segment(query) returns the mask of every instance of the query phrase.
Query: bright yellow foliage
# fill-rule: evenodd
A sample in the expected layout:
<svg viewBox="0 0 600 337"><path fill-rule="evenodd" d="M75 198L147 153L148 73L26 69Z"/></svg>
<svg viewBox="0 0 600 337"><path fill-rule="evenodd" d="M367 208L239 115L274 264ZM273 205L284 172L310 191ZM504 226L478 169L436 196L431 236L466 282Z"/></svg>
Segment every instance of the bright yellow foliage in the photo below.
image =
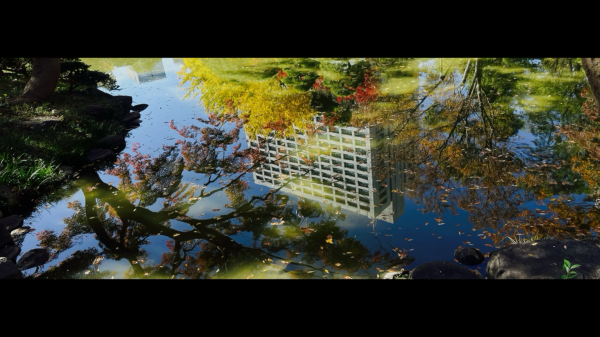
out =
<svg viewBox="0 0 600 337"><path fill-rule="evenodd" d="M245 133L252 138L259 134L266 136L273 130L280 136L295 136L294 127L304 130L312 123L312 117L318 113L310 107L311 96L309 92L298 92L281 86L278 79L274 78L263 80L248 80L240 82L225 79L219 76L203 63L201 59L184 59L186 67L179 74L181 81L180 87L188 83L188 91L185 97L195 97L201 93L200 99L207 112L219 114L230 113L236 113L245 120Z"/></svg>

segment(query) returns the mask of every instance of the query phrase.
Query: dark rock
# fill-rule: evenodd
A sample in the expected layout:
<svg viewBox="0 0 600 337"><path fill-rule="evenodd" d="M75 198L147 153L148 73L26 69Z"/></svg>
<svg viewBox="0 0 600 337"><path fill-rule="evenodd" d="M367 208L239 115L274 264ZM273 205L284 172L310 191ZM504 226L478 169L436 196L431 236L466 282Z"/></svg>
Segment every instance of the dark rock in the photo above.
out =
<svg viewBox="0 0 600 337"><path fill-rule="evenodd" d="M106 98L110 98L109 99L113 97L112 95L96 88L91 88L87 89L88 94L97 97Z"/></svg>
<svg viewBox="0 0 600 337"><path fill-rule="evenodd" d="M501 248L490 253L486 269L486 275L488 279L559 279L567 273L562 269L565 258L572 264L577 264L581 266L573 271L577 272L576 279L600 279L600 248L595 243L587 241L546 239L531 242L519 243Z"/></svg>
<svg viewBox="0 0 600 337"><path fill-rule="evenodd" d="M96 146L99 148L114 150L114 151L119 152L118 150L119 148L123 149L125 144L125 140L124 136L114 134L116 135L110 135L105 137L101 139L96 142Z"/></svg>
<svg viewBox="0 0 600 337"><path fill-rule="evenodd" d="M148 104L137 104L139 105L132 106L131 109L133 111L140 112L144 110L148 107Z"/></svg>
<svg viewBox="0 0 600 337"><path fill-rule="evenodd" d="M32 129L39 130L43 129L44 127L44 125L42 121L23 121L25 122L20 122L19 124Z"/></svg>
<svg viewBox="0 0 600 337"><path fill-rule="evenodd" d="M408 277L409 273L409 271L399 270L401 271L394 271L388 272L381 277L383 279L404 279Z"/></svg>
<svg viewBox="0 0 600 337"><path fill-rule="evenodd" d="M23 217L20 215L15 214L10 216L0 219L0 226L3 226L10 232L22 226L23 224Z"/></svg>
<svg viewBox="0 0 600 337"><path fill-rule="evenodd" d="M63 176L62 176L63 178L61 179L65 179L72 176L74 172L73 173L73 168L69 166L60 166L59 169Z"/></svg>
<svg viewBox="0 0 600 337"><path fill-rule="evenodd" d="M1 249L0 250L0 257L4 257L8 259L8 260L16 263L16 259L20 252L21 252L21 248L20 247L15 245L16 246L7 246Z"/></svg>
<svg viewBox="0 0 600 337"><path fill-rule="evenodd" d="M40 266L44 264L49 260L50 256L49 252L44 248L37 248L29 251L23 254L19 259L16 266L19 270L24 270Z"/></svg>
<svg viewBox="0 0 600 337"><path fill-rule="evenodd" d="M93 116L105 116L108 114L108 110L103 106L94 105L90 105L85 107L86 111L86 114Z"/></svg>
<svg viewBox="0 0 600 337"><path fill-rule="evenodd" d="M135 111L134 112L128 113L121 119L121 122L126 123L140 118L141 116L141 114L139 112Z"/></svg>
<svg viewBox="0 0 600 337"><path fill-rule="evenodd" d="M0 185L0 199L4 201L9 207L17 205L18 201L17 197L16 196L9 187L4 185Z"/></svg>
<svg viewBox="0 0 600 337"><path fill-rule="evenodd" d="M455 251L454 258L460 263L471 266L476 265L482 263L485 259L484 254L477 249L470 247L461 247Z"/></svg>
<svg viewBox="0 0 600 337"><path fill-rule="evenodd" d="M8 245L14 245L14 242L10 233L5 226L0 226L0 248L2 248Z"/></svg>
<svg viewBox="0 0 600 337"><path fill-rule="evenodd" d="M107 160L113 156L114 155L113 151L112 151L108 149L91 149L86 156L86 161L91 162L95 162L100 161Z"/></svg>
<svg viewBox="0 0 600 337"><path fill-rule="evenodd" d="M131 108L132 104L132 97L130 96L113 96L111 99L112 102L117 104L121 106L124 110L125 109L129 110Z"/></svg>
<svg viewBox="0 0 600 337"><path fill-rule="evenodd" d="M409 279L484 279L479 272L472 270L452 262L444 261L432 261L419 266L412 270L409 275Z"/></svg>
<svg viewBox="0 0 600 337"><path fill-rule="evenodd" d="M30 128L38 130L42 130L50 128L55 126L61 122L60 120L52 119L49 119L45 120L39 120L25 121L18 124L28 127L29 128Z"/></svg>
<svg viewBox="0 0 600 337"><path fill-rule="evenodd" d="M0 257L0 279L20 279L24 278L20 270L16 267L14 263L5 258Z"/></svg>
<svg viewBox="0 0 600 337"><path fill-rule="evenodd" d="M43 128L48 128L53 127L61 123L61 121L59 120L47 120L42 122L43 126Z"/></svg>

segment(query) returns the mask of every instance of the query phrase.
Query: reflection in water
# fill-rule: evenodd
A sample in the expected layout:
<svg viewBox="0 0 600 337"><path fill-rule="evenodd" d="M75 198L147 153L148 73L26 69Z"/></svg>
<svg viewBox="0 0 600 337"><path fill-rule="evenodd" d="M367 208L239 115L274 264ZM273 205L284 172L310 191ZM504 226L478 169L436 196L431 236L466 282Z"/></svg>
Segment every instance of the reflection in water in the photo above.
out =
<svg viewBox="0 0 600 337"><path fill-rule="evenodd" d="M139 73L135 71L132 66L127 66L126 69L127 76L132 79L138 83L142 83L154 81L166 78L166 76L162 59L154 64L151 70Z"/></svg>
<svg viewBox="0 0 600 337"><path fill-rule="evenodd" d="M404 212L403 182L405 182L406 165L401 161L389 161L378 163L377 159L381 148L372 145L390 136L390 128L379 124L362 128L352 127L327 127L320 123L321 117L316 117L316 134L311 135L297 128L295 137L276 138L271 135L267 137L258 134L255 139L248 139L248 147L257 148L265 158L265 163L252 174L256 183L271 187L282 186L289 178L300 177L301 173L308 172L301 178L292 181L281 189L298 196L326 204L340 205L344 209L367 216L372 219L380 219L393 224Z"/></svg>
<svg viewBox="0 0 600 337"><path fill-rule="evenodd" d="M65 263L41 274L46 278L111 277L109 261L127 270L123 277L160 278L373 278L381 272L434 260L452 261L455 248L469 244L487 253L505 244L544 237L586 237L600 229L599 212L583 196L599 186L597 145L588 142L597 131L581 112L583 80L579 77L562 79L539 63L528 60L480 59L424 60L417 72L414 59L266 59L223 60L176 59L173 63L182 64L181 82L190 84L188 94L199 93L206 117L200 118L163 116L165 139L179 133L177 142L144 155L136 143L107 172L119 181L111 185L91 167L81 171L76 183L84 197L69 203L70 216L64 219L65 227L58 234L52 229L39 231L37 243ZM158 79L165 72L161 62L121 60L118 65L137 65L146 71L132 74L139 84L146 78ZM61 257L88 233L95 236L90 248L78 250L68 260ZM376 219L384 221L383 236L364 235ZM239 139L242 128L246 134L243 147Z"/></svg>

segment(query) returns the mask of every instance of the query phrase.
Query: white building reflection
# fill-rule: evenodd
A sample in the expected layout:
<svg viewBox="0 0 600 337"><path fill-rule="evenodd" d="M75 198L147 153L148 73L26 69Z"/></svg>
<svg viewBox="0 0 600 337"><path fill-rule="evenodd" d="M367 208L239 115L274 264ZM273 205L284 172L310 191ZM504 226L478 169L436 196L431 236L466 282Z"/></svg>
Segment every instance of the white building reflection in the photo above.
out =
<svg viewBox="0 0 600 337"><path fill-rule="evenodd" d="M303 130L296 129L296 136L283 139L259 135L254 139L248 139L248 147L259 147L261 152L265 154L267 161L262 167L254 172L253 177L255 183L272 188L280 186L291 178L303 176L293 180L282 190L300 197L323 203L330 203L346 210L391 223L395 222L404 212L404 189L406 164L394 157L393 146L375 146L389 139L390 128L380 123L363 128L349 127L336 127L329 129L321 125L318 134L308 137ZM314 120L320 126L320 117ZM309 158L314 158L313 163L305 160Z"/></svg>
<svg viewBox="0 0 600 337"><path fill-rule="evenodd" d="M142 72L140 73L136 72L132 66L127 66L126 69L127 76L132 79L138 83L144 83L158 80L166 78L166 75L162 59L154 64L150 71Z"/></svg>

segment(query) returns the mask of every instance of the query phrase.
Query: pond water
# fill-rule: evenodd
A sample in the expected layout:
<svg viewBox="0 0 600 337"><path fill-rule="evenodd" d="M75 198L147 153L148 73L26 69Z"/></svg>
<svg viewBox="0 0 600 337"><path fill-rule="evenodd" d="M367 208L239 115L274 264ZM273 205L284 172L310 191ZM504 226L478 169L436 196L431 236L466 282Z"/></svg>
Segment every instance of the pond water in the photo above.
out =
<svg viewBox="0 0 600 337"><path fill-rule="evenodd" d="M81 59L96 69L113 74L122 90L111 94L133 96L133 104L149 104L142 114L140 126L128 132L127 145L112 169L103 171L83 170L63 192L64 200L43 206L24 222L35 229L22 242L22 252L42 246L51 250L53 259L36 272L43 273L65 260L71 261L53 274L58 278L91 278L356 279L375 279L390 271L410 270L429 261L443 260L455 263L454 252L460 247L473 247L486 254L507 244L541 238L594 237L599 226L595 202L598 177L587 153L591 151L585 136L590 121L585 112L587 80L582 69L566 59L285 59L217 59ZM478 271L485 277L485 262L467 267Z"/></svg>

